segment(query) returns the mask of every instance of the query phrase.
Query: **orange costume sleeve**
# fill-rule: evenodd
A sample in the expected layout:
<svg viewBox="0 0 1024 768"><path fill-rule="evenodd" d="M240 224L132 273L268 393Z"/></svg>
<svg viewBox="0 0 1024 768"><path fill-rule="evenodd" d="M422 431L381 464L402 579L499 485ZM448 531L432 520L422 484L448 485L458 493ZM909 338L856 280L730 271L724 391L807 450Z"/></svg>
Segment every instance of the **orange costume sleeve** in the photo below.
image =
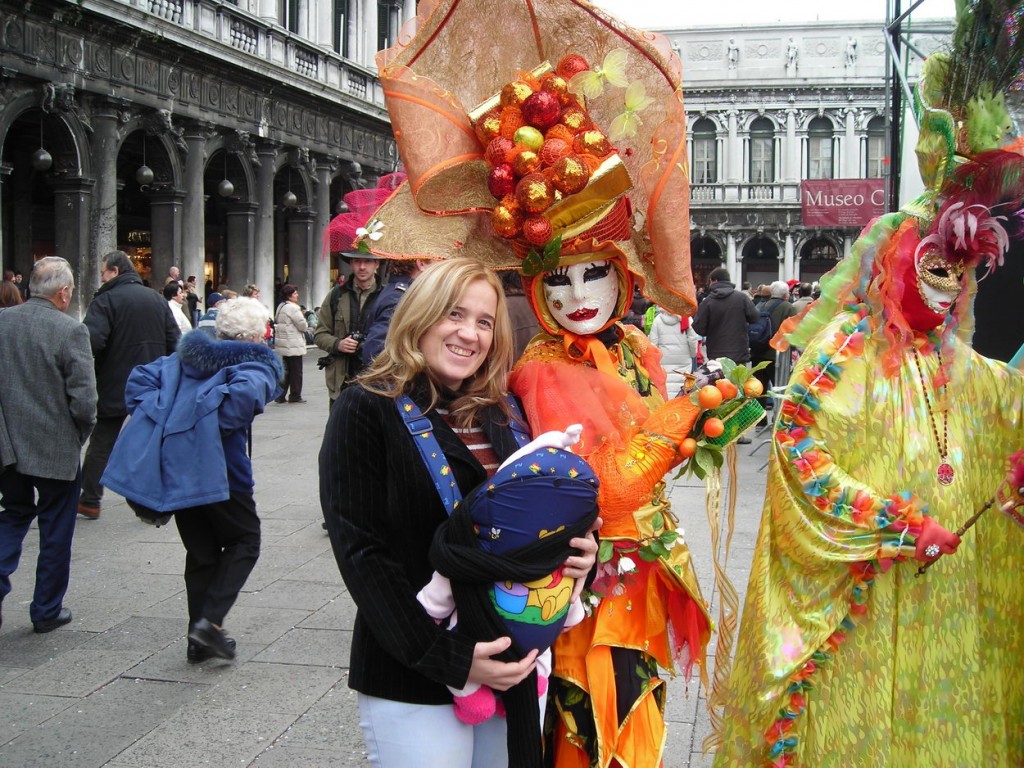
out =
<svg viewBox="0 0 1024 768"><path fill-rule="evenodd" d="M564 428L569 424L580 423L583 427L581 441L572 450L588 460L601 482L599 503L606 527L619 528L618 522L623 516L630 517L639 504L649 500L654 489L670 469L682 461L677 447L689 433L702 411L687 398L678 398L664 403L652 380L650 394L643 396L622 378L608 376L594 368L569 359L557 342L541 342L529 348L512 374L511 387L523 402L531 428L535 433Z"/></svg>

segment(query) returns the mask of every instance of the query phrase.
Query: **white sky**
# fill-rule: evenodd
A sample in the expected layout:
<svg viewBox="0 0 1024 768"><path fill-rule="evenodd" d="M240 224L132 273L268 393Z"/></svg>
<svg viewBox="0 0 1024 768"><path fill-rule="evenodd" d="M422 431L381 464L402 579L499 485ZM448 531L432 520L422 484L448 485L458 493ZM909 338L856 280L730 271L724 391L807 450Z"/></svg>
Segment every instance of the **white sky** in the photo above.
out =
<svg viewBox="0 0 1024 768"><path fill-rule="evenodd" d="M759 24L776 22L885 20L886 0L724 0L589 0L594 4L606 10L632 26L649 29L683 29L695 26L731 24ZM913 12L912 19L937 18L954 18L954 0L926 0ZM912 0L902 0L903 11L912 4Z"/></svg>

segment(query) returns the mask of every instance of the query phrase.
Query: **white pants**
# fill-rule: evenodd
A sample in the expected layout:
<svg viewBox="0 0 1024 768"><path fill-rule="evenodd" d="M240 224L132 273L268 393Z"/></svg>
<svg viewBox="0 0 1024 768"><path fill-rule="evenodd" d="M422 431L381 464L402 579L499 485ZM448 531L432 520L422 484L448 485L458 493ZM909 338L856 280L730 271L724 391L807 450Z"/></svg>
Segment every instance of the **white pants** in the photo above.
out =
<svg viewBox="0 0 1024 768"><path fill-rule="evenodd" d="M419 705L392 701L359 693L360 722L371 765L389 768L508 768L506 720L501 717L493 717L477 726L466 725L457 719L452 705Z"/></svg>

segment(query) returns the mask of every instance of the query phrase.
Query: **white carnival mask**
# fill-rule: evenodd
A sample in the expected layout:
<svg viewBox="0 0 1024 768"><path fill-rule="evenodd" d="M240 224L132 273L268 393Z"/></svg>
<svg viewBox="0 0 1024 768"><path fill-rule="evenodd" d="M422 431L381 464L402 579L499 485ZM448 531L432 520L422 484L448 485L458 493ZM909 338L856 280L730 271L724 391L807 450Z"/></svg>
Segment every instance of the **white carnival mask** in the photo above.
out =
<svg viewBox="0 0 1024 768"><path fill-rule="evenodd" d="M601 330L608 322L616 307L619 296L619 281L614 265L609 260L595 260L558 268L542 276L546 304L556 322L564 329L576 335L589 335Z"/></svg>

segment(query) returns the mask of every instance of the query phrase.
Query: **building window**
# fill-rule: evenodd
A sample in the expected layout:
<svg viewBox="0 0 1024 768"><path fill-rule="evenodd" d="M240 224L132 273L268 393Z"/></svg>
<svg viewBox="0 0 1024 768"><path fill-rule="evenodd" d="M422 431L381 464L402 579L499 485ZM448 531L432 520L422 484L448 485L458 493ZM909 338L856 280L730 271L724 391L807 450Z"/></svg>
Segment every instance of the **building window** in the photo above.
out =
<svg viewBox="0 0 1024 768"><path fill-rule="evenodd" d="M378 51L391 47L396 42L400 25L400 16L401 4L395 0L382 0L378 5Z"/></svg>
<svg viewBox="0 0 1024 768"><path fill-rule="evenodd" d="M717 182L717 139L715 126L712 121L706 118L701 118L694 125L692 132L693 160L693 182L697 184L713 184Z"/></svg>
<svg viewBox="0 0 1024 768"><path fill-rule="evenodd" d="M280 12L279 23L291 33L298 33L299 25L299 0L280 0L279 8Z"/></svg>
<svg viewBox="0 0 1024 768"><path fill-rule="evenodd" d="M774 127L768 118L760 117L753 121L750 127L750 184L770 184L775 182L774 165Z"/></svg>
<svg viewBox="0 0 1024 768"><path fill-rule="evenodd" d="M886 174L886 137L885 122L882 117L876 116L869 121L867 128L867 137L866 178L883 178Z"/></svg>
<svg viewBox="0 0 1024 768"><path fill-rule="evenodd" d="M334 50L344 58L351 58L349 31L356 21L353 14L353 0L333 0L333 11L334 20L333 29L333 40Z"/></svg>
<svg viewBox="0 0 1024 768"><path fill-rule="evenodd" d="M808 129L808 179L830 179L834 177L833 158L833 124L825 117L816 117L810 123Z"/></svg>

